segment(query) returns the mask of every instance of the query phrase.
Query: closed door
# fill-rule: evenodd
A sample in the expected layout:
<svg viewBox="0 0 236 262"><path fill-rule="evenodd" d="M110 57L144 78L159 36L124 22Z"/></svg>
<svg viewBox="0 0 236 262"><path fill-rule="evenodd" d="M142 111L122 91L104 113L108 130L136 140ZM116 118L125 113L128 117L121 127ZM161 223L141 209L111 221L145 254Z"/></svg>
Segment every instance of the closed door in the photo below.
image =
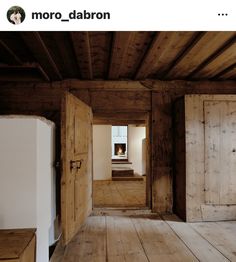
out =
<svg viewBox="0 0 236 262"><path fill-rule="evenodd" d="M201 206L207 220L217 220L234 219L236 216L236 143L236 101L218 101L215 100L211 101L204 101L204 126L205 148L204 152L205 164L204 188L205 194L205 204Z"/></svg>

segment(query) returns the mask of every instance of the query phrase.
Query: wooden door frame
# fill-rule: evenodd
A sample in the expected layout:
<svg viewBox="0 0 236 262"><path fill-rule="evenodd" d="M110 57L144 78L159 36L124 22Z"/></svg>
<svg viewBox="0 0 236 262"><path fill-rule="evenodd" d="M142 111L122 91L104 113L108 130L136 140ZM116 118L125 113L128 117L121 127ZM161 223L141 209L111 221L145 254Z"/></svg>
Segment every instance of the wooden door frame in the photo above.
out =
<svg viewBox="0 0 236 262"><path fill-rule="evenodd" d="M151 113L149 112L108 112L93 112L93 125L117 125L144 124L146 128L146 184L146 205L144 209L147 208L152 209L152 169L151 171L152 166L152 162L151 138L152 134L151 133Z"/></svg>

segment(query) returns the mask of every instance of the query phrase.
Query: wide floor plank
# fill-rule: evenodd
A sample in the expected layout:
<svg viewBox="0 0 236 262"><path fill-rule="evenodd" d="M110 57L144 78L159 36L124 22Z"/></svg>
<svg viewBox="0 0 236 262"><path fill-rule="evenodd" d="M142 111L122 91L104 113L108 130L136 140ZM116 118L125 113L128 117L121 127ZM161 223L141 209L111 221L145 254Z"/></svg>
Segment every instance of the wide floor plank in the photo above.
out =
<svg viewBox="0 0 236 262"><path fill-rule="evenodd" d="M226 222L216 223L212 222L206 223L192 223L191 226L202 236L207 240L218 250L226 257L231 261L236 261L236 230L232 231L230 229L231 227L229 222L225 221Z"/></svg>
<svg viewBox="0 0 236 262"><path fill-rule="evenodd" d="M209 262L213 262L211 261L218 262L229 261L225 256L221 254L218 250L199 234L187 223L183 222L174 215L165 215L164 218L166 222L173 230L178 236L200 261Z"/></svg>
<svg viewBox="0 0 236 262"><path fill-rule="evenodd" d="M63 262L74 262L78 261L83 262L94 261L101 262L105 262L106 256L106 221L104 216L100 216L96 217L92 216L87 219L85 224L78 233L67 246L65 252Z"/></svg>
<svg viewBox="0 0 236 262"><path fill-rule="evenodd" d="M134 226L131 221L130 217L112 216L106 216L107 224L107 251L108 261L117 261L118 258L120 262L121 261L144 261L142 262L148 261L142 246L140 242Z"/></svg>
<svg viewBox="0 0 236 262"><path fill-rule="evenodd" d="M165 262L172 261L181 262L190 261L188 262L198 261L191 252L164 221L159 218L137 218L132 220L136 228L138 234L140 238L146 254L150 262L167 261Z"/></svg>
<svg viewBox="0 0 236 262"><path fill-rule="evenodd" d="M167 215L161 218L156 214L145 214L135 212L127 214L121 211L114 211L110 210L108 213L98 214L89 217L84 225L65 249L58 246L51 260L53 262L137 262L193 262L191 261L213 262L236 261L236 236L235 232L236 228L236 221L215 222L185 223L179 219L174 215Z"/></svg>

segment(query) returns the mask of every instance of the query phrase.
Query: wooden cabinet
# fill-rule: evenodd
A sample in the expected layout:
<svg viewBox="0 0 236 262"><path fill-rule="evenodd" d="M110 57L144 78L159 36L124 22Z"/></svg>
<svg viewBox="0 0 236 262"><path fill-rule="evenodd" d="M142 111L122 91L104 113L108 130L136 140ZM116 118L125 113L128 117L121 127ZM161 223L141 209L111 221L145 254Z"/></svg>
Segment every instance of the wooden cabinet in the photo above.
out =
<svg viewBox="0 0 236 262"><path fill-rule="evenodd" d="M33 229L16 229L14 230L0 230L0 261L9 262L35 262L35 247L36 243L35 230Z"/></svg>
<svg viewBox="0 0 236 262"><path fill-rule="evenodd" d="M175 149L174 166L174 211L182 218L188 221L208 221L231 220L236 219L236 95L187 95L176 101L174 106L175 118L174 123L175 129L174 138Z"/></svg>

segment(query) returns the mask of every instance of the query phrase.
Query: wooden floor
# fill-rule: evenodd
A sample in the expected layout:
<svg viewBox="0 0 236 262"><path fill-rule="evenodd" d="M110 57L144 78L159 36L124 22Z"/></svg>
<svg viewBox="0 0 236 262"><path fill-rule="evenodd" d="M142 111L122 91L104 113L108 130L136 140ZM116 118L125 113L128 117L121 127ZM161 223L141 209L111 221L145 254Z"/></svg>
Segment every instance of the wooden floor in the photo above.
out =
<svg viewBox="0 0 236 262"><path fill-rule="evenodd" d="M145 180L141 181L104 181L98 180L93 182L93 203L94 207L145 207L146 203L146 184Z"/></svg>
<svg viewBox="0 0 236 262"><path fill-rule="evenodd" d="M122 261L131 262L171 262L198 261L207 262L236 261L236 221L226 222L215 222L185 223L179 220L175 215L171 215L161 218L157 216L123 216L106 215L102 216L92 216L87 219L86 223L64 250L58 246L51 262L124 262Z"/></svg>

